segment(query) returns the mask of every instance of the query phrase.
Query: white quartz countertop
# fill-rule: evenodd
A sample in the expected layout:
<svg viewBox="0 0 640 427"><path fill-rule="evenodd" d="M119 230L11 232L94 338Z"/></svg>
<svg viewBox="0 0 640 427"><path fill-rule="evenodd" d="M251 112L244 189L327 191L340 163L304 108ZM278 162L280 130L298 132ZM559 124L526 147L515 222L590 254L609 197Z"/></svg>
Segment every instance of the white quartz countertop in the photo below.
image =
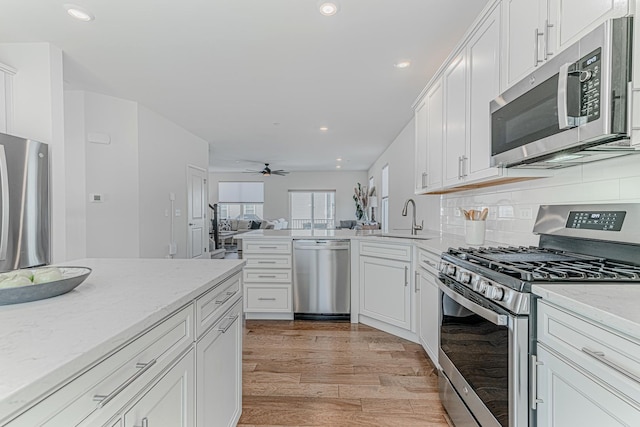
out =
<svg viewBox="0 0 640 427"><path fill-rule="evenodd" d="M431 230L425 230L420 232L415 236L412 237L409 230L395 230L388 233L384 233L380 230L352 230L346 229L324 230L256 230L244 233L233 236L237 239L281 239L285 240L300 239L347 239L351 240L372 239L383 241L398 243L413 244L436 253L446 252L450 247L469 247L473 245L465 244L464 236L449 234ZM482 246L498 246L505 245L498 242L490 241L486 241Z"/></svg>
<svg viewBox="0 0 640 427"><path fill-rule="evenodd" d="M83 283L69 293L53 298L20 304L0 306L0 419L51 389L70 376L118 347L179 308L185 305L226 277L241 269L244 264L243 260L179 260L157 259L82 259L60 265L90 267L93 271Z"/></svg>
<svg viewBox="0 0 640 427"><path fill-rule="evenodd" d="M600 285L584 284L571 284L567 285L532 285L532 292L545 300L574 312L617 331L634 338L640 341L640 311L637 306L640 299L640 285L632 284L604 284Z"/></svg>

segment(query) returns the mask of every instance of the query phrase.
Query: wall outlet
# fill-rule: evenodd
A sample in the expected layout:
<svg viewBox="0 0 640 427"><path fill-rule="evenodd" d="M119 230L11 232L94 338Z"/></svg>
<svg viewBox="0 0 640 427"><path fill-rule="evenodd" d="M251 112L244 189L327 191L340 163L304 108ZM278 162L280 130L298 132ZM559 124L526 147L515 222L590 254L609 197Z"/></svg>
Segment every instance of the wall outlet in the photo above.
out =
<svg viewBox="0 0 640 427"><path fill-rule="evenodd" d="M177 253L177 244L174 242L169 244L169 255L176 255Z"/></svg>
<svg viewBox="0 0 640 427"><path fill-rule="evenodd" d="M181 211L180 209L176 209L175 212L175 216L177 217L181 216Z"/></svg>
<svg viewBox="0 0 640 427"><path fill-rule="evenodd" d="M533 219L532 208L520 208L518 212L519 218L522 219Z"/></svg>
<svg viewBox="0 0 640 427"><path fill-rule="evenodd" d="M164 215L165 217L169 217L169 210L167 209L164 210Z"/></svg>

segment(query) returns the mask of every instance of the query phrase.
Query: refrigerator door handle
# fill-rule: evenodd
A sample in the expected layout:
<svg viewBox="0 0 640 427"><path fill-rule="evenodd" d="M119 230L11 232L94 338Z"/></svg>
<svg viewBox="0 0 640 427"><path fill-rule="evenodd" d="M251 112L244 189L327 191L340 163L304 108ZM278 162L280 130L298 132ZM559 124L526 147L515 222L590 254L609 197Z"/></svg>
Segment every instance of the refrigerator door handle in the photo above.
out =
<svg viewBox="0 0 640 427"><path fill-rule="evenodd" d="M4 145L0 145L0 174L1 186L0 188L2 204L2 210L1 214L2 216L0 234L0 260L6 260L7 256L8 233L9 229L9 192L7 164L7 159Z"/></svg>

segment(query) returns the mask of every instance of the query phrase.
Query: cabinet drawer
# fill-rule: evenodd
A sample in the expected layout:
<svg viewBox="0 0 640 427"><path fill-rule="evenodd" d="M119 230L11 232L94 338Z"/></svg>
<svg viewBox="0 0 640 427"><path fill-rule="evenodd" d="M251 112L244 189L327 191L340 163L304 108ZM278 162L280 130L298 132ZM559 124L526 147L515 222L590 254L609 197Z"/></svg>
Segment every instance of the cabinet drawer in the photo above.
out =
<svg viewBox="0 0 640 427"><path fill-rule="evenodd" d="M212 325L216 322L225 310L233 305L236 300L240 297L241 291L241 273L237 273L220 284L196 300L196 338L200 338L203 333Z"/></svg>
<svg viewBox="0 0 640 427"><path fill-rule="evenodd" d="M244 283L292 283L292 269L256 269L252 270L246 268L243 272L243 277Z"/></svg>
<svg viewBox="0 0 640 427"><path fill-rule="evenodd" d="M257 286L245 286L245 311L250 312L291 312L292 308L291 301L291 286L271 286L267 287Z"/></svg>
<svg viewBox="0 0 640 427"><path fill-rule="evenodd" d="M254 268L265 269L279 268L284 269L292 268L292 260L291 255L246 254L242 256L246 261L245 268L254 269Z"/></svg>
<svg viewBox="0 0 640 427"><path fill-rule="evenodd" d="M428 251L423 249L418 249L418 266L437 276L438 274L438 267L440 260L439 256Z"/></svg>
<svg viewBox="0 0 640 427"><path fill-rule="evenodd" d="M252 253L275 254L291 254L292 245L291 241L283 240L272 241L264 240L251 240L243 239L243 253Z"/></svg>
<svg viewBox="0 0 640 427"><path fill-rule="evenodd" d="M119 350L82 373L8 424L8 426L73 426L89 416L93 420L105 420L111 418L119 409L192 344L194 331L192 303Z"/></svg>
<svg viewBox="0 0 640 427"><path fill-rule="evenodd" d="M594 376L630 397L640 405L640 343L630 338L617 333L599 324L595 323L540 300L537 301L537 323L538 341L572 361Z"/></svg>
<svg viewBox="0 0 640 427"><path fill-rule="evenodd" d="M362 241L360 244L360 255L371 256L381 258L392 259L404 261L411 261L411 256L412 246L397 244Z"/></svg>

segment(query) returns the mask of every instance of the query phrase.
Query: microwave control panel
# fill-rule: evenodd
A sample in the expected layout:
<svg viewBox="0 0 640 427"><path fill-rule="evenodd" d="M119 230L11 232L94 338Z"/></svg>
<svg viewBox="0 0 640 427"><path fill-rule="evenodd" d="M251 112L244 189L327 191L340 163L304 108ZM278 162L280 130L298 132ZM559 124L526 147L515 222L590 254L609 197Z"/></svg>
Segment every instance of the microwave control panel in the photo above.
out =
<svg viewBox="0 0 640 427"><path fill-rule="evenodd" d="M601 49L599 48L587 55L577 62L578 68L577 72L580 86L580 116L588 122L596 120L600 118L601 89Z"/></svg>

